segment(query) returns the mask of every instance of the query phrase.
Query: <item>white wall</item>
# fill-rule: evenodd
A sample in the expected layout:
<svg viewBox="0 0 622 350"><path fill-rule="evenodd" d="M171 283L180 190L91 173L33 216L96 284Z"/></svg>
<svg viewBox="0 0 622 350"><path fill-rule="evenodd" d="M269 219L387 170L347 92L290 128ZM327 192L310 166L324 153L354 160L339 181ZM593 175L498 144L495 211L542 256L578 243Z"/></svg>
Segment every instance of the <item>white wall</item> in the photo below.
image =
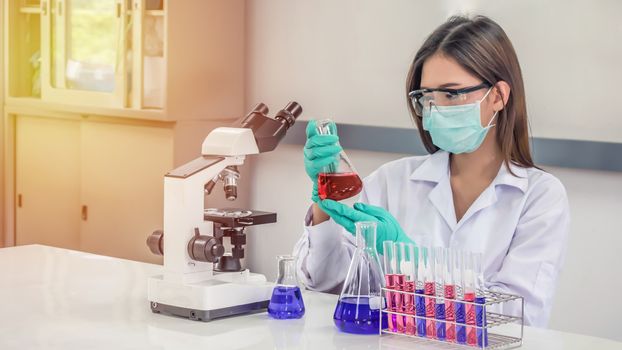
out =
<svg viewBox="0 0 622 350"><path fill-rule="evenodd" d="M249 104L262 100L270 106L282 105L292 98L297 98L305 110L304 119L331 116L340 121L358 124L410 127L405 98L405 79L410 62L427 35L450 15L463 11L489 15L503 27L515 46L524 73L531 124L535 136L557 138L622 142L622 114L617 103L622 72L619 64L622 60L622 2L614 0L448 0L434 1L412 0L256 0L247 2L247 44L248 53L247 100Z"/></svg>
<svg viewBox="0 0 622 350"><path fill-rule="evenodd" d="M571 213L571 232L564 270L560 279L555 303L552 313L550 326L556 329L610 338L622 341L620 330L620 316L622 312L622 301L619 296L622 286L619 269L622 264L622 255L619 250L622 245L622 231L617 221L622 212L622 173L556 168L548 169L560 179L565 186L568 194Z"/></svg>
<svg viewBox="0 0 622 350"><path fill-rule="evenodd" d="M330 117L338 121L360 124L411 127L404 99L405 76L412 57L426 36L450 14L463 9L489 15L504 27L516 47L525 77L532 129L534 136L622 142L622 113L615 102L622 73L619 63L622 59L622 2L612 0L590 1L539 0L433 1L393 0L389 2L377 0L255 0L247 2L247 80L246 103L249 108L259 101L265 102L275 111L290 100L297 100L304 108L303 119ZM565 269L560 281L550 328L622 340L619 325L622 303L617 297L622 286L616 266L622 266L621 231L615 220L622 211L622 173L613 173L555 168L549 170L561 179L567 188L572 212L572 229ZM249 230L249 267L274 278L276 270L275 255L289 253L300 235L303 217L309 204L310 183L303 169L301 146L281 145L276 151L253 158L252 208L278 212L278 223ZM348 154L361 174L366 175L383 163L404 155L348 150Z"/></svg>

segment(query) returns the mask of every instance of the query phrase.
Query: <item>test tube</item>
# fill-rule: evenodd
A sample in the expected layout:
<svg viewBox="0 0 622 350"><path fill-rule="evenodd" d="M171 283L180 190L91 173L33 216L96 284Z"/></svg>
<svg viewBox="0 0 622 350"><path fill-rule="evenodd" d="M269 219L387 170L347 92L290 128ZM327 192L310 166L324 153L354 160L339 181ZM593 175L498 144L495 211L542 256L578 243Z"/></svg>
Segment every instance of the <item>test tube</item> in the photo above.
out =
<svg viewBox="0 0 622 350"><path fill-rule="evenodd" d="M435 309L436 329L436 339L446 341L446 327L445 318L446 314L445 310L444 293L445 269L447 252L445 248L441 247L437 247L434 251L435 262L434 265L435 289L435 294L437 298L435 300Z"/></svg>
<svg viewBox="0 0 622 350"><path fill-rule="evenodd" d="M428 247L427 251L428 255L425 260L426 265L425 268L424 291L425 295L430 296L425 298L425 315L427 319L426 324L426 336L429 338L436 338L436 324L434 320L432 320L435 316L435 298L432 296L435 296L435 291L434 272L433 268L434 262L434 251L432 248Z"/></svg>
<svg viewBox="0 0 622 350"><path fill-rule="evenodd" d="M466 344L466 323L466 316L465 305L462 301L464 300L464 258L466 253L462 251L456 251L453 269L453 275L455 286L455 294L456 302L454 303L455 307L456 333L455 340L456 338L456 343L462 344Z"/></svg>
<svg viewBox="0 0 622 350"><path fill-rule="evenodd" d="M467 326L466 329L466 340L468 345L476 345L477 343L476 327L469 327L469 325L476 326L474 300L475 302L475 278L473 270L473 254L469 252L470 253L465 253L464 280L464 294L465 308L465 317Z"/></svg>
<svg viewBox="0 0 622 350"><path fill-rule="evenodd" d="M383 241L383 259L385 276L386 288L390 290L395 289L395 272L394 266L395 257L394 246L393 241ZM396 308L394 297L395 293L388 291L386 292L387 306L387 310L395 312ZM393 332L397 331L396 314L390 314L388 318L388 325L389 329Z"/></svg>
<svg viewBox="0 0 622 350"><path fill-rule="evenodd" d="M449 249L447 253L447 263L444 270L444 279L445 287L444 285L445 305L445 319L448 321L446 325L446 340L450 342L455 342L456 338L456 325L450 322L455 322L455 305L453 300L455 299L455 282L454 280L455 276L453 272L454 270L457 250Z"/></svg>
<svg viewBox="0 0 622 350"><path fill-rule="evenodd" d="M416 321L417 335L424 338L426 335L426 316L426 309L424 293L425 293L424 287L425 283L426 265L426 259L428 255L428 248L424 246L418 246L417 263L417 270L415 292L415 307Z"/></svg>
<svg viewBox="0 0 622 350"><path fill-rule="evenodd" d="M404 284L404 291L406 292L403 297L404 313L411 315L415 315L415 303L414 296L416 281L416 262L415 245L411 243L407 243L405 246L404 262L402 270L406 276L406 280ZM414 317L408 315L405 319L405 333L408 335L416 335L416 323Z"/></svg>
<svg viewBox="0 0 622 350"><path fill-rule="evenodd" d="M475 298L475 303L481 305L475 305L476 326L481 327L486 327L486 309L484 305L486 301L483 291L484 291L484 279L482 265L482 261L483 257L481 253L477 253L472 255L473 263L473 268L475 280L475 289L476 293ZM477 343L478 347L483 347L488 345L487 329L483 328L477 328Z"/></svg>
<svg viewBox="0 0 622 350"><path fill-rule="evenodd" d="M404 291L405 279L405 274L402 269L404 265L405 249L405 243L394 243L395 259L395 266L394 289L397 291ZM403 293L395 292L394 295L395 311L401 313L405 312L404 304L404 300L405 294ZM400 333L405 333L405 319L402 315L397 315L396 320L397 331Z"/></svg>

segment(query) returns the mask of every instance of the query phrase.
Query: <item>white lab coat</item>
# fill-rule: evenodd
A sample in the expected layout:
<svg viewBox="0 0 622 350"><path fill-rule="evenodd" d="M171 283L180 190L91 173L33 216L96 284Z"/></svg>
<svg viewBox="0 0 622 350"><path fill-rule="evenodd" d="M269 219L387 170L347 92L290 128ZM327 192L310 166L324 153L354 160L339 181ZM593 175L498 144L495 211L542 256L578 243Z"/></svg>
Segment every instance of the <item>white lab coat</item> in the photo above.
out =
<svg viewBox="0 0 622 350"><path fill-rule="evenodd" d="M365 178L359 201L385 208L395 217L408 236L416 242L428 241L432 245L483 253L483 262L485 285L489 289L521 295L525 298L525 324L546 328L549 319L557 278L563 263L569 230L569 209L565 189L559 180L549 173L537 169L511 166L514 176L502 165L495 179L474 202L460 221L456 222L450 179L449 157L447 152L439 151L432 155L408 157L387 163ZM332 220L310 227L312 214L310 209L305 219L303 234L293 250L298 257L298 274L307 287L314 290L338 292L345 277L354 248L353 236ZM513 305L507 312L520 313L519 305Z"/></svg>

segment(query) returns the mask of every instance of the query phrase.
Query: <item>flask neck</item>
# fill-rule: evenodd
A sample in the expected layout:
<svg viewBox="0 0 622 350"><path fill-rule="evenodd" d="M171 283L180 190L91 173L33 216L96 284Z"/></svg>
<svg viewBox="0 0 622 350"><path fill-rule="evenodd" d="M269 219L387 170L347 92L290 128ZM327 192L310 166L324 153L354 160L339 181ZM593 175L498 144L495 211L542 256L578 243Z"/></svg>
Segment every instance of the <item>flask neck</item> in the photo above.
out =
<svg viewBox="0 0 622 350"><path fill-rule="evenodd" d="M366 251L372 252L377 255L376 246L376 222L356 222L357 234L357 247Z"/></svg>
<svg viewBox="0 0 622 350"><path fill-rule="evenodd" d="M325 119L318 121L316 125L316 130L318 134L323 135L336 135L336 126L334 122L330 119Z"/></svg>
<svg viewBox="0 0 622 350"><path fill-rule="evenodd" d="M298 282L296 274L295 265L295 258L292 256L278 256L278 277L276 283L277 285L290 286L298 286Z"/></svg>

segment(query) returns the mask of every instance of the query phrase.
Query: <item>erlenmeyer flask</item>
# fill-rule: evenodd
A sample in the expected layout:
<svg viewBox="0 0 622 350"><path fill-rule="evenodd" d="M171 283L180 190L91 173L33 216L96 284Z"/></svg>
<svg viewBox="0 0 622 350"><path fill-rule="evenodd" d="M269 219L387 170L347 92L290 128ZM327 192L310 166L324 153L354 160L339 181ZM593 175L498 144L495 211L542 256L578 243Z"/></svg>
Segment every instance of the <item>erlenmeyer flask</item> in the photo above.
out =
<svg viewBox="0 0 622 350"><path fill-rule="evenodd" d="M268 308L268 314L274 318L279 319L292 319L301 318L305 312L305 308L295 268L295 257L288 255L282 255L277 257L278 261L278 276Z"/></svg>
<svg viewBox="0 0 622 350"><path fill-rule="evenodd" d="M380 312L385 307L381 289L384 285L384 278L376 248L376 222L356 222L356 240L357 246L352 258L351 263L334 314L334 323L343 332L359 334L378 334L381 326L385 329L387 323L386 314Z"/></svg>
<svg viewBox="0 0 622 350"><path fill-rule="evenodd" d="M338 160L324 167L318 175L318 194L321 199L330 199L338 201L352 197L361 192L362 188L362 181L344 151L341 151L338 156ZM318 134L325 135L336 135L336 125L332 120L327 119L317 121L316 127Z"/></svg>

